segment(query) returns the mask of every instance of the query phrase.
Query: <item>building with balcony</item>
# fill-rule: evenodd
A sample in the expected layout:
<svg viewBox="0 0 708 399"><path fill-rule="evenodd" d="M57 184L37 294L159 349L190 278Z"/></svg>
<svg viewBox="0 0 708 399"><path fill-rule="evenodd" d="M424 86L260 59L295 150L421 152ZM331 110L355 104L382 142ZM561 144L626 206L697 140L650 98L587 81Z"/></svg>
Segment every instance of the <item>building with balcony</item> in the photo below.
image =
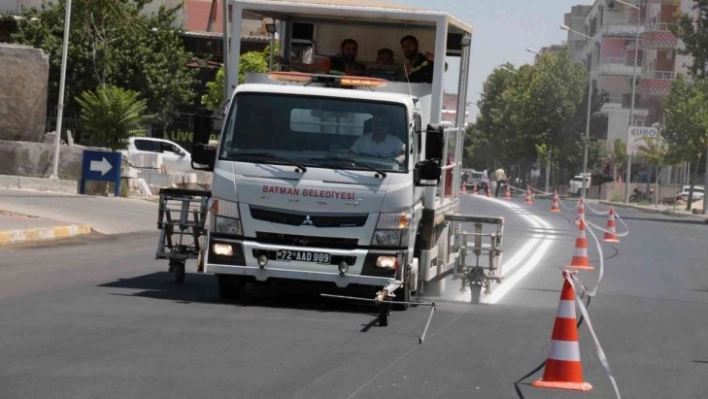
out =
<svg viewBox="0 0 708 399"><path fill-rule="evenodd" d="M678 5L684 13L692 13L692 0L680 0L676 3L672 0L624 0L625 3L636 4L639 8L630 6L614 0L596 0L592 6L580 9L574 6L569 14L565 14L565 22L571 29L585 33L590 39L569 32L568 41L574 61L582 58L577 54L572 51L581 47L578 43L582 39L582 56L593 80L593 85L604 97L602 112L608 116L607 144L619 139L626 141L632 104L632 89L634 84L634 115L631 126L649 126L663 120L663 103L670 91L672 83L678 73L685 72L685 65L690 64L690 57L678 54L679 41L669 30L669 24L674 20ZM578 23L577 12L585 11L584 26L580 28L571 26L569 22Z"/></svg>
<svg viewBox="0 0 708 399"><path fill-rule="evenodd" d="M693 1L689 0L680 0L677 4L672 0L647 0L644 8L646 24L641 39L641 46L646 58L642 70L642 74L637 86L637 92L643 106L649 109L648 125L655 123L662 123L664 119L663 103L671 89L672 82L679 73L684 75L688 72L687 67L691 62L691 56L678 54L679 40L669 31L669 24L674 21L678 6L681 12L689 14L695 13L692 9Z"/></svg>
<svg viewBox="0 0 708 399"><path fill-rule="evenodd" d="M632 102L632 85L641 74L644 57L641 45L635 54L635 46L645 29L642 13L635 8L612 0L596 0L585 16L584 33L593 39L586 39L583 51L586 67L590 70L593 88L603 95L604 103L601 110L607 117L607 132L605 137L598 137L612 143L617 138L626 140L629 123L630 110ZM643 125L650 111L639 104L639 97L635 92L634 124ZM569 36L578 37L575 33L569 32Z"/></svg>

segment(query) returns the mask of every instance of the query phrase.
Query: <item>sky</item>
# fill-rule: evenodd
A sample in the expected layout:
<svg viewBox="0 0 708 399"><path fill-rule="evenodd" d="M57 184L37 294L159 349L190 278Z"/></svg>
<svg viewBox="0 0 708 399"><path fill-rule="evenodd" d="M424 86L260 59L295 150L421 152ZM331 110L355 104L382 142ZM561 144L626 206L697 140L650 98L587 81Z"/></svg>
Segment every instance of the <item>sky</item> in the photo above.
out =
<svg viewBox="0 0 708 399"><path fill-rule="evenodd" d="M386 2L405 4L424 9L445 11L471 25L473 30L468 97L474 104L479 98L484 82L494 69L500 65L508 62L517 66L533 63L535 55L525 49L530 48L537 50L545 46L564 43L567 39L567 32L559 28L564 22L564 14L570 12L572 5L592 5L594 0L411 0L385 0ZM445 87L445 92L457 92L457 86L448 80ZM477 106L472 106L469 122L474 122L478 111ZM458 71L457 66L450 65L447 75L457 76Z"/></svg>

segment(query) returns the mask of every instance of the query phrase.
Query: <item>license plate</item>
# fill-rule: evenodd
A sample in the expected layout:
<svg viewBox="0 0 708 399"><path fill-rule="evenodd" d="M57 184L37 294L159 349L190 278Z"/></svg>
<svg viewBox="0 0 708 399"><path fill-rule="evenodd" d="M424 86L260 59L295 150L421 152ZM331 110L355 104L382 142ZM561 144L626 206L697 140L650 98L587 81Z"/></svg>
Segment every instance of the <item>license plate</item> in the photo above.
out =
<svg viewBox="0 0 708 399"><path fill-rule="evenodd" d="M327 253L317 252L297 251L285 250L277 250L277 260L299 261L321 263L330 263L330 254Z"/></svg>

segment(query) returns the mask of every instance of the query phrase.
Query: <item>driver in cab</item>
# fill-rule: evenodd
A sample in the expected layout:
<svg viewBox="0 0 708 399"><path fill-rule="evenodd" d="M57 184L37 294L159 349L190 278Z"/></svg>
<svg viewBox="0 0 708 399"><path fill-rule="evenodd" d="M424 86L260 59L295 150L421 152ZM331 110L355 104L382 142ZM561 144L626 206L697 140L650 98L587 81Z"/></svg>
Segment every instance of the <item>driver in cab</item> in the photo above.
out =
<svg viewBox="0 0 708 399"><path fill-rule="evenodd" d="M398 137L386 133L389 131L389 125L385 119L375 118L370 122L371 131L360 136L351 147L351 151L357 154L379 157L389 157L394 158L397 162L402 163L405 158L405 145ZM365 126L370 124L366 123Z"/></svg>

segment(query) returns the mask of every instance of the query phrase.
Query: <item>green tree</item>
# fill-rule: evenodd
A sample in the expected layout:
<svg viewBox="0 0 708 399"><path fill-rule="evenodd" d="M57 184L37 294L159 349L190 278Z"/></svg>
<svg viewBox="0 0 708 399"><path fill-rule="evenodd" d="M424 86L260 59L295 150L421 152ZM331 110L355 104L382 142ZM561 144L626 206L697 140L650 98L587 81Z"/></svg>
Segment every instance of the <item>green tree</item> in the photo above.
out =
<svg viewBox="0 0 708 399"><path fill-rule="evenodd" d="M559 54L543 54L528 73L521 72L516 75L517 83L504 93L504 99L507 104L507 109L511 114L512 123L515 131L522 132L519 144L526 149L535 149L537 145L542 144L545 153L559 155L576 146L579 132L572 129L572 122L576 115L586 93L587 75L582 66L571 62L566 46Z"/></svg>
<svg viewBox="0 0 708 399"><path fill-rule="evenodd" d="M689 75L693 78L699 78L706 77L707 72L706 67L708 64L708 0L693 0L692 9L693 13L688 13L681 11L680 2L678 4L675 22L669 24L669 28L674 35L682 41L683 45L679 49L680 54L691 56L692 61L689 66Z"/></svg>
<svg viewBox="0 0 708 399"><path fill-rule="evenodd" d="M690 191L691 195L697 178L701 160L708 147L708 81L704 78L700 78L693 82L689 82L680 76L673 82L671 91L665 103L666 123L662 130L662 136L666 139L668 146L667 156L673 161L686 161L694 163L695 167ZM687 210L691 209L692 202L688 201Z"/></svg>
<svg viewBox="0 0 708 399"><path fill-rule="evenodd" d="M224 102L225 75L223 66L218 70L214 80L206 83L206 93L202 97L201 104L207 107L209 110L214 111L220 108Z"/></svg>
<svg viewBox="0 0 708 399"><path fill-rule="evenodd" d="M691 13L684 12L680 2L676 2L678 11L675 23L670 24L670 29L683 44L679 49L680 54L691 56L692 61L689 66L689 76L694 80L701 91L705 92L705 81L708 76L706 65L708 65L708 0L693 0ZM701 163L702 156L705 163L705 171L704 184L708 187L708 141L706 129L696 142L687 155L689 158L695 156L696 166L691 184L690 195L692 194ZM708 212L708 197L704 197L704 213ZM705 115L704 111L698 114L698 119L703 119ZM688 201L687 209L691 208L691 201ZM700 150L699 154L695 155L695 150Z"/></svg>
<svg viewBox="0 0 708 399"><path fill-rule="evenodd" d="M656 177L655 184L655 190L654 201L656 205L658 203L659 189L659 176L663 167L668 166L670 157L668 144L664 139L646 138L643 144L640 144L638 148L638 153L641 159L648 165L654 168ZM647 189L650 184L648 180L647 185Z"/></svg>
<svg viewBox="0 0 708 399"><path fill-rule="evenodd" d="M128 137L144 135L145 127L147 104L145 100L141 99L139 93L114 86L101 86L95 91L86 91L76 100L81 110L81 118L84 124L84 128L90 133L94 145L108 147L114 151L126 148Z"/></svg>
<svg viewBox="0 0 708 399"><path fill-rule="evenodd" d="M239 84L244 83L246 73L263 73L268 72L269 52L269 46L263 51L253 51L242 54L239 61ZM225 73L222 66L217 73L215 79L207 83L207 91L202 97L201 104L213 111L219 109L224 102Z"/></svg>
<svg viewBox="0 0 708 399"><path fill-rule="evenodd" d="M157 13L149 16L140 14L148 0L123 1L119 0L74 0L72 6L70 37L67 62L66 91L66 112L78 111L78 104L74 101L83 92L90 91L103 84L116 85L139 92L146 99L149 111L158 122L165 123L173 114L175 105L192 102L194 96L195 70L188 66L193 57L184 47L177 31L171 28L182 5L172 8L161 7ZM47 1L40 7L23 8L22 14L24 18L19 21L17 31L12 37L13 41L43 49L50 57L49 104L57 104L66 0L53 1Z"/></svg>
<svg viewBox="0 0 708 399"><path fill-rule="evenodd" d="M264 73L268 71L268 56L266 52L257 52L253 51L242 54L239 61L239 78L238 80L239 84L244 83L246 73Z"/></svg>
<svg viewBox="0 0 708 399"><path fill-rule="evenodd" d="M504 94L517 82L516 75L521 72L516 72L509 63L496 68L484 83L482 95L478 105L480 111L474 124L468 128L470 136L466 138L465 143L472 148L469 152L471 159L470 164L476 168L493 170L496 166L503 165L508 167L513 160L517 160L515 144L519 141L510 117L509 104L505 101ZM523 68L523 73L528 73L530 68ZM528 154L533 152L526 149Z"/></svg>
<svg viewBox="0 0 708 399"><path fill-rule="evenodd" d="M612 170L613 186L613 190L616 191L616 184L618 176L618 167L622 165L626 162L627 152L627 147L625 143L620 139L615 139L613 144L611 150L606 153L606 161L609 163Z"/></svg>

